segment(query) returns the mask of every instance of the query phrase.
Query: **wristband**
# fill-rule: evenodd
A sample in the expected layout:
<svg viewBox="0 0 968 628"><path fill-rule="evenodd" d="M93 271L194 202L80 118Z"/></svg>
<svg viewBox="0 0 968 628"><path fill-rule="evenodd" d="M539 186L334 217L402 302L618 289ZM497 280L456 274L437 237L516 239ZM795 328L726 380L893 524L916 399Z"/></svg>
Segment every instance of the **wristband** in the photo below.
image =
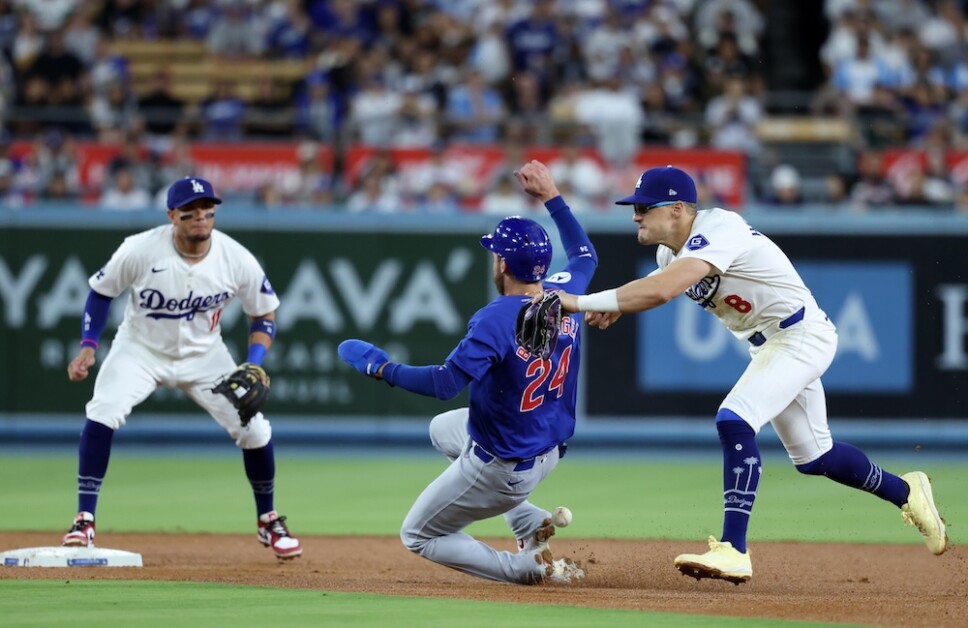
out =
<svg viewBox="0 0 968 628"><path fill-rule="evenodd" d="M80 347L90 347L94 349L98 349L98 342L92 339L83 339L80 343Z"/></svg>
<svg viewBox="0 0 968 628"><path fill-rule="evenodd" d="M581 295L577 297L577 306L579 311L602 312L620 312L617 294L617 289L611 289L586 295Z"/></svg>
<svg viewBox="0 0 968 628"><path fill-rule="evenodd" d="M250 334L253 333L259 332L267 334L271 339L275 339L276 329L276 324L272 319L261 318L253 321L249 329Z"/></svg>
<svg viewBox="0 0 968 628"><path fill-rule="evenodd" d="M254 343L249 346L246 362L260 367L267 353L267 347L260 343Z"/></svg>

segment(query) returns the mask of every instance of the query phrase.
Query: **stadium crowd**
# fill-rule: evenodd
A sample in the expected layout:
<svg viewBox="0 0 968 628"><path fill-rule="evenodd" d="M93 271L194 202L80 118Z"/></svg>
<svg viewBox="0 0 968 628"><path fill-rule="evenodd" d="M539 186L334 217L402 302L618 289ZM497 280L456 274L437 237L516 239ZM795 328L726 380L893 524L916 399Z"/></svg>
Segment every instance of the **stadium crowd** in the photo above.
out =
<svg viewBox="0 0 968 628"><path fill-rule="evenodd" d="M194 145L275 140L297 145L298 164L284 181L267 180L245 194L262 207L293 205L354 212L530 211L503 165L484 181L466 176L447 155L448 146L496 146L511 167L533 146L557 147L553 169L576 210L605 209L616 176L622 176L643 147L737 151L763 167L763 181L751 181L752 198L771 206L794 207L810 201L853 210L910 205L968 209L964 183L953 177L950 154L968 146L968 25L963 4L954 0L827 0L822 4L830 32L820 49L803 51L822 60L823 77L795 113L848 121L855 131L847 140L857 159L812 181L759 138L759 124L777 112L765 72L766 1L757 0L0 0L0 206L17 207L40 201L84 201L117 210L153 208L166 183L195 169ZM225 69L184 90L174 63L156 63L147 77L124 51L143 41L197 42L205 61ZM94 190L82 175L78 144L113 146L102 181ZM270 71L244 94L231 69L257 60L300 69L293 78ZM918 149L920 156L900 180L886 175L884 150ZM419 167L402 169L394 157L396 149L428 151ZM363 165L350 169L347 156L354 146L378 147ZM223 186L230 198L243 192ZM706 201L718 201L706 186Z"/></svg>

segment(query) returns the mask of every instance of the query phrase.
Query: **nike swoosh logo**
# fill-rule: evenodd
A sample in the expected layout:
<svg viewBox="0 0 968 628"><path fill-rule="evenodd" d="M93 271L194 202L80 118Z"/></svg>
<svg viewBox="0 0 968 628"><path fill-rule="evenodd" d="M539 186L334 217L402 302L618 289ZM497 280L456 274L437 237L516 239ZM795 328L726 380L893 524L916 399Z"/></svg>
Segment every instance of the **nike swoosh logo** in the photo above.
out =
<svg viewBox="0 0 968 628"><path fill-rule="evenodd" d="M524 481L522 480L520 480L513 482L509 480L507 483L508 485L512 487Z"/></svg>
<svg viewBox="0 0 968 628"><path fill-rule="evenodd" d="M165 268L157 269L153 267L152 266L151 271L154 273L162 272L163 271L167 269Z"/></svg>

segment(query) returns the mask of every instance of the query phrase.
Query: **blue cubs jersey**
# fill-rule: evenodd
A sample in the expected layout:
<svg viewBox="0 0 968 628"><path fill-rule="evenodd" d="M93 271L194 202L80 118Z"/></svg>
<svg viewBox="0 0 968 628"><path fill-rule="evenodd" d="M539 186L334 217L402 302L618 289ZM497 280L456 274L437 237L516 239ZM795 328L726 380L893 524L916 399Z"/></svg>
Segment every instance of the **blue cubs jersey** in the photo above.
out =
<svg viewBox="0 0 968 628"><path fill-rule="evenodd" d="M580 363L580 340L581 314L564 315L555 352L546 361L536 357L517 345L514 339L515 325L519 310L531 298L519 295L498 297L476 312L469 321L467 334L448 357L448 361L470 376L468 429L472 439L488 451L502 459L525 459L541 454L562 443L574 434L578 376ZM545 280L545 290L561 290L582 295L586 290L591 277L586 277L587 260L571 260L566 269Z"/></svg>

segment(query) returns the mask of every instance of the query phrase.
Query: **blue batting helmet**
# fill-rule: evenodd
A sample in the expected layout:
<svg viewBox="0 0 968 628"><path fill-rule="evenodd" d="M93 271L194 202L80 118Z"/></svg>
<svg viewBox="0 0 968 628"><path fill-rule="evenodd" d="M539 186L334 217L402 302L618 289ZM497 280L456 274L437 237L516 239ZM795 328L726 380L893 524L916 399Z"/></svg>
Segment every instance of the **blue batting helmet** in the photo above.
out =
<svg viewBox="0 0 968 628"><path fill-rule="evenodd" d="M521 281L530 283L543 280L547 274L552 257L552 245L547 232L541 225L530 219L517 216L504 218L492 232L481 237L480 242L483 247L504 258L513 276Z"/></svg>

